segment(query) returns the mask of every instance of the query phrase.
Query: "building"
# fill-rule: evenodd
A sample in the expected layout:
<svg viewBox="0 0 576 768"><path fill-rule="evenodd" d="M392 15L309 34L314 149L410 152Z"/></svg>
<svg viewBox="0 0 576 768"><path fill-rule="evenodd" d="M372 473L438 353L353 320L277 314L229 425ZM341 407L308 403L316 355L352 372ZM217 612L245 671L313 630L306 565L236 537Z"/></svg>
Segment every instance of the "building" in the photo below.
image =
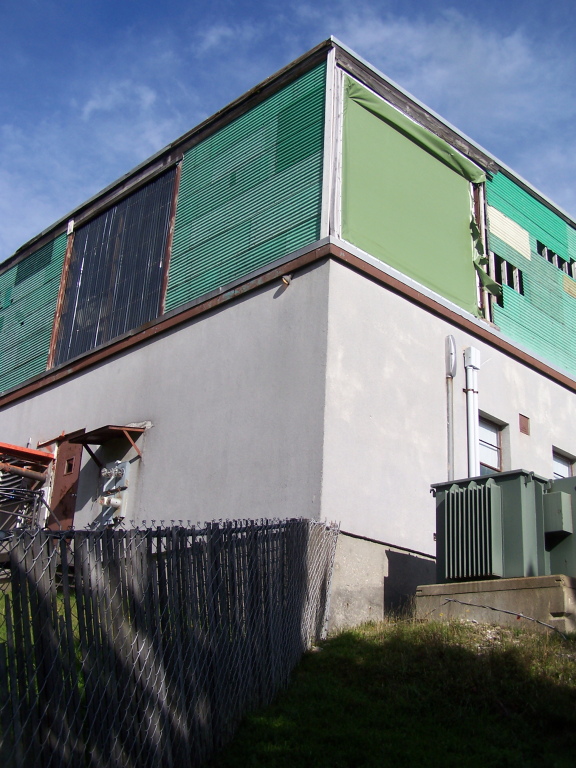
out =
<svg viewBox="0 0 576 768"><path fill-rule="evenodd" d="M49 487L51 527L92 527L156 521L308 516L342 523L333 599L335 623L383 615L423 583L434 581L435 511L429 485L454 477L522 467L543 475L570 474L576 457L576 345L571 332L576 316L576 223L522 179L334 39L329 39L164 149L19 249L2 267L0 278L0 432L4 462L26 465L9 447L52 453Z"/></svg>

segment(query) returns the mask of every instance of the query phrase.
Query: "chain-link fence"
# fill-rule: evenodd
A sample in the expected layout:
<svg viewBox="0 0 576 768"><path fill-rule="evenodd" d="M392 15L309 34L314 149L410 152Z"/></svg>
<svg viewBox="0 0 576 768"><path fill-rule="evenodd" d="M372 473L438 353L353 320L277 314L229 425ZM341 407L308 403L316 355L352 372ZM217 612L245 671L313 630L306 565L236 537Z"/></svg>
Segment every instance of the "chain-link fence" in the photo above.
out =
<svg viewBox="0 0 576 768"><path fill-rule="evenodd" d="M123 530L53 532L21 530L0 543L0 731L0 757L3 767L161 768L200 765L229 738L246 710L271 702L305 649L324 632L337 528L307 520L212 523L202 528L187 527Z"/></svg>

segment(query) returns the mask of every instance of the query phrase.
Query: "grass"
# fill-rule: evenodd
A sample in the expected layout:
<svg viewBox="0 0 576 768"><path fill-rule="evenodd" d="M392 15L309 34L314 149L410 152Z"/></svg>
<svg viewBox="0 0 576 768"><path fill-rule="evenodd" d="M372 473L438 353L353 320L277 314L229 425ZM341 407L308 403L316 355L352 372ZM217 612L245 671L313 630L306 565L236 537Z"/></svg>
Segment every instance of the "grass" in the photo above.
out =
<svg viewBox="0 0 576 768"><path fill-rule="evenodd" d="M556 634L531 634L525 631L476 624L401 622L362 626L329 639L318 650L307 654L294 672L291 684L272 707L248 716L229 747L211 763L212 768L249 768L278 767L351 768L391 766L496 767L572 768L575 764L574 737L576 730L576 637L566 640Z"/></svg>

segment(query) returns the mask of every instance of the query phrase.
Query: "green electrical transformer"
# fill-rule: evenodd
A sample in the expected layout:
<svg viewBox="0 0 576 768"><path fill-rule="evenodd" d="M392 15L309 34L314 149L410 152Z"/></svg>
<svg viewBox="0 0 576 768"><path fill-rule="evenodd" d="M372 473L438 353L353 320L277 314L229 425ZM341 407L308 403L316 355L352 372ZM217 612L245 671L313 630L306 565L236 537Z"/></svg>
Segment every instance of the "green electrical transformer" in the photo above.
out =
<svg viewBox="0 0 576 768"><path fill-rule="evenodd" d="M576 578L576 542L574 517L576 513L576 477L550 480L521 469L491 475L441 483L431 486L436 500L437 578L438 583L562 574Z"/></svg>

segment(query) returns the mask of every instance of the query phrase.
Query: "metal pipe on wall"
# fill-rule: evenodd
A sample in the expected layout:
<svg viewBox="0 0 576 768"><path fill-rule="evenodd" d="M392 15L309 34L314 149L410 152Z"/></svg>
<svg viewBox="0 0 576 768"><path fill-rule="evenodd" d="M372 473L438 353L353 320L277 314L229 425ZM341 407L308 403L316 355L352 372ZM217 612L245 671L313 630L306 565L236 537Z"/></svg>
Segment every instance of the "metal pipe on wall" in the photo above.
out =
<svg viewBox="0 0 576 768"><path fill-rule="evenodd" d="M478 401L478 372L480 368L480 351L473 347L469 347L464 350L464 363L466 374L466 386L467 432L468 460L468 477L474 477L480 475L479 450L479 424Z"/></svg>
<svg viewBox="0 0 576 768"><path fill-rule="evenodd" d="M446 386L447 408L447 470L448 480L454 480L454 418L453 395L453 380L457 370L457 366L456 343L453 335L446 336L445 343Z"/></svg>

